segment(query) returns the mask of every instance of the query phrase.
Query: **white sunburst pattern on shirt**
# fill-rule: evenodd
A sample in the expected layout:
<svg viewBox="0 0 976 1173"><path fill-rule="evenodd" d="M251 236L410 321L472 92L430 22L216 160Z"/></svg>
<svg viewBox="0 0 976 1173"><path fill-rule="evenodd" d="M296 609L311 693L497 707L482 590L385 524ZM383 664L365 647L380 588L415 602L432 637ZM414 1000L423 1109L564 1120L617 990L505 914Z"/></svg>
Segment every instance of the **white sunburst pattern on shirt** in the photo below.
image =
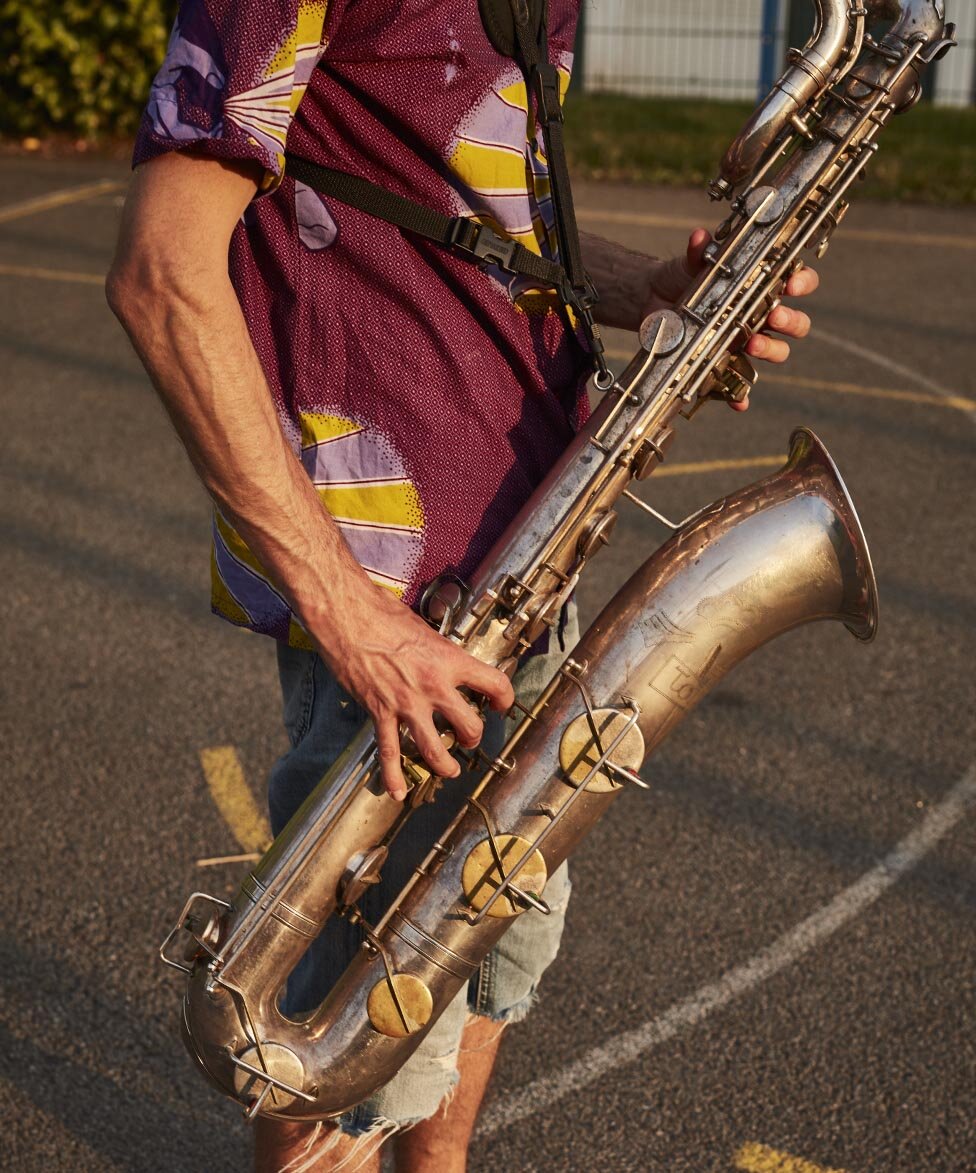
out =
<svg viewBox="0 0 976 1173"><path fill-rule="evenodd" d="M394 444L376 428L337 414L304 412L300 414L301 434L301 461L326 509L333 517L355 556L374 581L402 596L410 586L418 568L424 545L424 510L418 493Z"/></svg>
<svg viewBox="0 0 976 1173"><path fill-rule="evenodd" d="M226 97L223 108L225 117L247 132L261 145L278 154L283 153L287 134L295 110L306 88L323 49L322 45L317 41L296 45L294 63L273 73L252 89Z"/></svg>

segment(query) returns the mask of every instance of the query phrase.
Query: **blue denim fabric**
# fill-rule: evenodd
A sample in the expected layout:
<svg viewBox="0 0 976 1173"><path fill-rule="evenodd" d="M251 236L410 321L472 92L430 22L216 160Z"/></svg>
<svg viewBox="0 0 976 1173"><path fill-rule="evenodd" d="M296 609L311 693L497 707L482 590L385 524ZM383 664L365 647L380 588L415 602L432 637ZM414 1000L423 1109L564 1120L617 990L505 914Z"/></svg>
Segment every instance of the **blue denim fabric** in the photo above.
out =
<svg viewBox="0 0 976 1173"><path fill-rule="evenodd" d="M339 1122L345 1131L358 1135L382 1124L405 1126L433 1115L458 1079L456 1063L464 1023L470 1012L504 1023L520 1021L531 1007L539 980L558 950L571 888L565 864L550 877L544 893L552 911L547 917L531 909L518 917L472 979L449 1006L396 1077ZM291 747L274 765L268 782L272 831L277 835L365 721L368 715L339 685L316 654L278 644L278 662L284 705L284 720ZM375 922L461 806L479 778L467 772L441 789L436 802L421 807L411 818L384 868L382 882L369 890L359 904L368 922ZM282 1010L296 1016L319 1005L362 944L361 930L341 918L332 918L289 978ZM533 656L519 670L514 683L521 703L532 703L565 656L554 633L547 653ZM493 713L486 718L482 747L489 753L497 755L511 730L503 718ZM579 637L574 606L569 607L562 640L567 651Z"/></svg>

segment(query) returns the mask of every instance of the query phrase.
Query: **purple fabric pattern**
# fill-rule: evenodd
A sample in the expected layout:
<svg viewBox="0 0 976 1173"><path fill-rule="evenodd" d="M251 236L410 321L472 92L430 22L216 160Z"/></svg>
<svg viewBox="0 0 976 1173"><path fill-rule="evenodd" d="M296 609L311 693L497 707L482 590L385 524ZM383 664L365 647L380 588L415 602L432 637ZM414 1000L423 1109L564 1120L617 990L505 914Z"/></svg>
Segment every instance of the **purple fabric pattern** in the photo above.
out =
<svg viewBox="0 0 976 1173"><path fill-rule="evenodd" d="M338 233L338 227L322 197L316 192L302 183L296 181L294 185L295 195L295 211L299 238L306 247L314 251L327 248L334 243Z"/></svg>
<svg viewBox="0 0 976 1173"><path fill-rule="evenodd" d="M222 128L222 105L227 76L220 43L206 8L202 6L188 6L177 18L170 39L165 60L152 85L146 114L156 135L184 142L220 135Z"/></svg>

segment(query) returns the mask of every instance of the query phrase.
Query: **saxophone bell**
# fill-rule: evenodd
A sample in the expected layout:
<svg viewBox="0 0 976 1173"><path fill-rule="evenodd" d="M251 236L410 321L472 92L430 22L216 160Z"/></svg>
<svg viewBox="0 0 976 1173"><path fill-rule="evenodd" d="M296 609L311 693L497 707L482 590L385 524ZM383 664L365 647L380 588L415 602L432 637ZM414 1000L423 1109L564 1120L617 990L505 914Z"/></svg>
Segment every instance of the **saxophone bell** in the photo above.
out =
<svg viewBox="0 0 976 1173"><path fill-rule="evenodd" d="M362 1101L397 1071L510 924L529 907L545 910L545 884L626 784L648 785L637 773L650 754L726 673L759 646L802 623L837 618L862 641L873 638L877 621L877 590L865 539L849 495L827 451L809 429L796 430L786 465L778 472L692 515L607 604L544 695L545 722L532 713L524 718L493 768L377 926L368 930L364 947L321 1006L299 1022L285 1017L277 1007L277 991L308 942L309 911L293 894L263 926L264 948L224 975L201 962L188 984L184 1019L187 1042L204 1071L249 1111L302 1120L334 1116Z"/></svg>

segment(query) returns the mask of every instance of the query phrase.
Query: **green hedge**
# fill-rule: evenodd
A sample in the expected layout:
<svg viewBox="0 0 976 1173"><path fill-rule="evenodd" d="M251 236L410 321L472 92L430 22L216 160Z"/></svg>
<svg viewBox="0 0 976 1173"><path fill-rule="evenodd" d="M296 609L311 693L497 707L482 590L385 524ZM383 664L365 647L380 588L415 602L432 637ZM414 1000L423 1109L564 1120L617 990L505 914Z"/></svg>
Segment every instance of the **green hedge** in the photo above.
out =
<svg viewBox="0 0 976 1173"><path fill-rule="evenodd" d="M753 108L749 103L725 103L699 100L639 98L613 94L570 92L567 101L566 139L571 173L581 178L672 186L677 185L702 186L715 175L719 160ZM868 165L866 183L858 188L858 199L909 200L931 203L976 204L976 107L942 108L923 103L893 119L881 136L879 153Z"/></svg>
<svg viewBox="0 0 976 1173"><path fill-rule="evenodd" d="M153 76L164 55L169 31L176 9L176 0L38 0L0 0L0 59L4 75L0 98L0 134L11 136L45 135L55 131L89 138L129 134L136 125Z"/></svg>

